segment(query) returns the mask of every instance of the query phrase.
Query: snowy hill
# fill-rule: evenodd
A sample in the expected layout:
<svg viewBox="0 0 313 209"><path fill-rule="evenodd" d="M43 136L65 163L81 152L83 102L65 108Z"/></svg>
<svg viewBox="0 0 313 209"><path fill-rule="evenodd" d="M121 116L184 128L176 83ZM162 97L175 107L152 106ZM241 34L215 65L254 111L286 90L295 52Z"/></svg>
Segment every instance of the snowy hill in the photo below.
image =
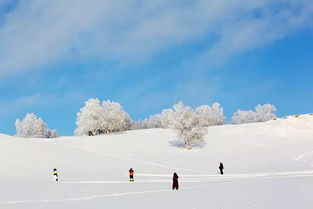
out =
<svg viewBox="0 0 313 209"><path fill-rule="evenodd" d="M263 123L256 123L237 125L229 125L210 127L205 139L205 146L188 151L175 146L176 135L171 130L157 129L130 131L121 134L90 137L63 137L56 139L23 139L0 134L0 208L59 208L125 208L129 209L178 208L194 209L205 208L238 208L278 209L295 208L308 209L313 207L311 196L313 192L313 115L309 115L292 116ZM171 180L173 172L177 172L179 176L180 191L171 191ZM53 167L58 168L61 182L57 183L51 183ZM131 166L135 171L135 182L128 182L128 170ZM225 176L218 175L218 165L221 160L225 167Z"/></svg>

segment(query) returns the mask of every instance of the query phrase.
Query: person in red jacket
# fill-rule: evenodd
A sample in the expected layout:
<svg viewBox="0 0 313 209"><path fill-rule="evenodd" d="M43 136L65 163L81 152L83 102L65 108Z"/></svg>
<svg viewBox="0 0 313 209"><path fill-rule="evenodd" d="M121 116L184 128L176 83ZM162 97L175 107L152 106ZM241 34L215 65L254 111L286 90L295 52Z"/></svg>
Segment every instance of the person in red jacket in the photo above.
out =
<svg viewBox="0 0 313 209"><path fill-rule="evenodd" d="M131 182L135 181L134 180L134 170L131 168L130 167L129 173L129 177Z"/></svg>
<svg viewBox="0 0 313 209"><path fill-rule="evenodd" d="M177 173L174 173L173 176L173 183L172 187L173 191L174 189L178 190L179 187L178 180L179 177L178 177Z"/></svg>

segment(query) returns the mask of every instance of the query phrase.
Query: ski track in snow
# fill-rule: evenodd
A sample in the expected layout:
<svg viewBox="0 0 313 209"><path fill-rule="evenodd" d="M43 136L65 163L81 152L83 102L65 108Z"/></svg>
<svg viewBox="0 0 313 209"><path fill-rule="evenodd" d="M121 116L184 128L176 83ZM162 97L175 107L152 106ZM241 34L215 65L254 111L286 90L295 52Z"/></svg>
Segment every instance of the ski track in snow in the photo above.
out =
<svg viewBox="0 0 313 209"><path fill-rule="evenodd" d="M249 174L240 174L222 175L224 176L218 175L180 175L180 182L186 183L209 182L229 181L244 180L270 179L277 178L290 178L309 177L313 177L313 171L296 171L292 172L281 172L271 173ZM136 176L159 177L167 177L167 179L161 179L141 180L136 180L136 183L168 183L172 182L171 175L153 174L136 174ZM71 181L66 182L59 182L65 184L128 184L133 182L125 181Z"/></svg>
<svg viewBox="0 0 313 209"><path fill-rule="evenodd" d="M303 153L294 159L294 160L299 161L300 161L311 166L313 166L313 151L309 152Z"/></svg>
<svg viewBox="0 0 313 209"><path fill-rule="evenodd" d="M164 165L159 163L148 161L134 159L120 156L115 155L108 153L100 152L78 146L72 145L67 145L67 146L84 151L96 154L103 156L117 159L122 160L131 161L133 162L145 164L158 167L169 169L172 169L181 171L185 171L193 173L200 173L205 174L208 172L203 171L199 171L185 168L181 168L170 166Z"/></svg>
<svg viewBox="0 0 313 209"><path fill-rule="evenodd" d="M0 205L8 205L25 203L52 203L69 202L86 201L96 199L125 196L134 195L149 194L153 193L168 192L172 191L172 189L164 189L162 190L155 190L143 191L131 192L127 192L108 194L99 195L87 196L79 197L67 198L53 199L33 200L12 200L1 202L0 201ZM202 186L200 187L192 187L181 189L182 190L191 190L204 188L206 187Z"/></svg>
<svg viewBox="0 0 313 209"><path fill-rule="evenodd" d="M222 176L220 175L210 175L203 171L195 171L190 169L168 166L158 163L153 162L134 159L115 155L107 153L100 152L78 146L70 145L66 145L73 148L107 157L135 162L159 167L164 168L173 169L182 171L186 171L194 173L194 174L184 174L180 175L181 179L180 182L184 183L211 182L235 181L246 180L270 179L275 178L290 178L309 177L313 177L313 171L298 171L282 172L262 173L240 174L227 174ZM125 192L108 194L77 197L67 198L51 199L31 200L12 200L4 201L0 202L0 205L25 204L55 203L66 202L72 202L85 201L104 198L119 197L133 195L141 195L155 193L168 192L173 191L170 189L165 189L161 190L138 191L132 192ZM140 173L135 176L148 177L158 177L163 179L138 180L134 182L124 181L76 181L58 182L61 184L123 184L146 183L172 183L171 175L165 174L150 174ZM199 189L203 188L207 188L209 186L202 186L198 187L186 187L182 189L183 191ZM310 153L304 153L304 154L294 160L300 160ZM196 173L203 173L201 174L195 174Z"/></svg>
<svg viewBox="0 0 313 209"><path fill-rule="evenodd" d="M138 163L146 164L158 167L178 170L191 172L194 174L184 175L180 175L181 178L188 177L179 181L182 182L194 182L194 183L198 182L221 181L229 181L245 179L259 179L282 178L310 177L313 176L313 171L298 171L280 172L264 173L238 174L222 175L224 176L218 175L210 175L203 171L197 171L190 169L184 168L180 168L169 166L154 162L134 159L115 155L109 153L99 152L94 150L73 145L67 145L67 146L84 151L107 157L115 158L116 159L130 161ZM165 174L140 174L140 173L135 176L150 177L167 177L168 179L137 180L136 183L162 183L162 182L166 183L171 182L171 175ZM73 184L120 184L131 183L128 181L78 181L76 182L64 182L62 183ZM303 154L294 160L299 160L304 157L308 153ZM191 177L197 177L192 179Z"/></svg>
<svg viewBox="0 0 313 209"><path fill-rule="evenodd" d="M216 175L180 175L182 178L187 176L186 180L181 180L180 182L190 183L203 182L208 182L215 181L213 182L225 181L248 180L266 179L277 178L286 178L309 177L313 177L313 171L296 171L294 172L287 172L255 174L237 174L220 176ZM161 190L155 190L131 192L125 192L109 194L97 195L77 197L67 198L53 199L31 200L12 200L0 202L0 205L24 204L48 203L73 202L82 201L86 201L96 199L115 197L127 196L132 195L142 195L147 194L164 192L168 192L173 191L170 189L165 189ZM138 183L168 183L173 181L166 179L158 179L156 180L146 180L133 182L123 181L88 181L66 182L59 182L62 184L112 184L127 183L131 184ZM199 187L190 187L179 189L184 191L205 188L210 186L201 186ZM151 177L155 176L170 177L169 175L151 174L137 174L143 176L149 176Z"/></svg>

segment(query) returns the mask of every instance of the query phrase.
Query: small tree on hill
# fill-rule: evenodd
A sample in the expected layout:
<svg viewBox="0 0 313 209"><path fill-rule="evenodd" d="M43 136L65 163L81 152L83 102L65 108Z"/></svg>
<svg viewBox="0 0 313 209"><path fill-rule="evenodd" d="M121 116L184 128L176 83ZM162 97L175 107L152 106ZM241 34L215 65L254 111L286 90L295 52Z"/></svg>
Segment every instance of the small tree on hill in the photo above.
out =
<svg viewBox="0 0 313 209"><path fill-rule="evenodd" d="M161 126L164 128L171 128L172 122L173 124L174 117L174 113L173 109L164 109L160 115L157 117L159 117L161 122Z"/></svg>
<svg viewBox="0 0 313 209"><path fill-rule="evenodd" d="M256 122L265 122L278 117L273 113L277 111L276 110L275 106L270 104L265 104L263 105L259 105L255 107L255 111L247 111L237 110L234 114L232 118L232 123L235 124L251 123Z"/></svg>
<svg viewBox="0 0 313 209"><path fill-rule="evenodd" d="M85 107L81 108L79 113L77 115L77 120L76 122L77 128L75 131L75 135L90 135L107 134L120 131L129 130L131 125L131 120L128 114L124 111L119 103L109 101L105 101L101 106L99 99L90 99L85 102Z"/></svg>
<svg viewBox="0 0 313 209"><path fill-rule="evenodd" d="M257 116L257 122L263 122L271 120L277 118L277 116L273 113L277 111L277 110L274 105L270 104L265 104L263 105L259 105L255 107L256 114Z"/></svg>
<svg viewBox="0 0 313 209"><path fill-rule="evenodd" d="M132 123L132 129L136 130L137 129L144 129L159 128L163 128L160 116L160 114L155 114L157 115L153 115L148 118L141 121L136 121Z"/></svg>
<svg viewBox="0 0 313 209"><path fill-rule="evenodd" d="M180 101L180 103L174 105L173 108L173 113L170 114L170 127L176 130L178 135L178 138L183 142L186 149L190 149L196 145L202 143L203 141L203 137L206 133L206 129L202 127L201 127L198 115L189 107L184 105Z"/></svg>
<svg viewBox="0 0 313 209"><path fill-rule="evenodd" d="M237 110L232 117L232 123L235 124L252 123L257 121L257 116L255 112L251 111L247 111Z"/></svg>
<svg viewBox="0 0 313 209"><path fill-rule="evenodd" d="M131 125L131 120L128 114L123 109L119 103L109 101L105 101L102 106L103 110L102 119L101 117L102 125L102 129L105 133L109 133L122 131L129 130Z"/></svg>
<svg viewBox="0 0 313 209"><path fill-rule="evenodd" d="M77 113L77 118L76 122L77 128L75 131L76 136L77 135L96 135L100 133L102 129L102 122L101 120L103 116L102 106L101 108L99 99L97 99L91 98L85 102L85 107L81 108L79 113Z"/></svg>
<svg viewBox="0 0 313 209"><path fill-rule="evenodd" d="M33 138L53 138L57 137L57 131L55 130L50 130L47 126L47 125L41 118L37 118L37 116L36 115L32 113L28 113L21 122L18 118L15 123L16 127L16 136L20 137Z"/></svg>
<svg viewBox="0 0 313 209"><path fill-rule="evenodd" d="M196 108L196 113L199 117L200 122L201 126L205 127L209 126L220 125L224 124L226 119L223 113L223 109L220 105L219 103L215 103L211 106L207 105L203 105Z"/></svg>

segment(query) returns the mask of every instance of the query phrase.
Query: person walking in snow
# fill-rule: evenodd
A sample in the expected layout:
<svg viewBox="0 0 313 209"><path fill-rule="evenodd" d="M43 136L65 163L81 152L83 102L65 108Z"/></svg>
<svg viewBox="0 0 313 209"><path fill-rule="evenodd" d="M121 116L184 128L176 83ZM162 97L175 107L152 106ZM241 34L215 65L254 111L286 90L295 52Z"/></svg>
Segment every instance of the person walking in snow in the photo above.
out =
<svg viewBox="0 0 313 209"><path fill-rule="evenodd" d="M129 173L129 177L131 182L135 181L134 180L134 170L131 168L130 167Z"/></svg>
<svg viewBox="0 0 313 209"><path fill-rule="evenodd" d="M221 161L219 166L220 174L223 175L224 173L223 174L224 166L222 162Z"/></svg>
<svg viewBox="0 0 313 209"><path fill-rule="evenodd" d="M58 172L56 168L54 168L53 171L53 177L52 182L58 182L59 178L58 180Z"/></svg>
<svg viewBox="0 0 313 209"><path fill-rule="evenodd" d="M174 189L178 190L179 187L178 180L179 177L178 177L177 173L174 173L173 176L173 183L172 187L173 191Z"/></svg>

